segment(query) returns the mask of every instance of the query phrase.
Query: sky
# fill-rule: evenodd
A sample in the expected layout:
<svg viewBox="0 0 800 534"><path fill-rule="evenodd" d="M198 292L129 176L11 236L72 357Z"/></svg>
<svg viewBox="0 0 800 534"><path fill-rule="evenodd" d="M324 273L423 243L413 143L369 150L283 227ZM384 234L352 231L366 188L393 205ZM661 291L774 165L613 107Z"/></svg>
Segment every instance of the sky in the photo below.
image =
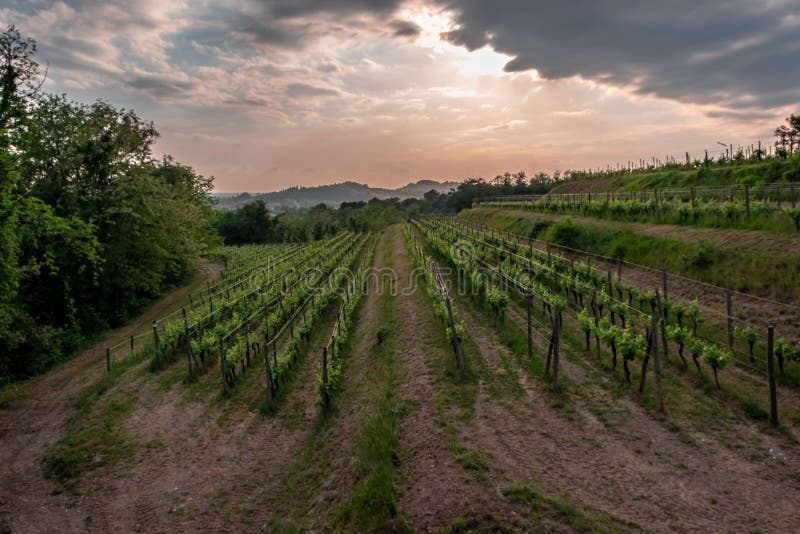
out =
<svg viewBox="0 0 800 534"><path fill-rule="evenodd" d="M719 153L722 144L772 143L774 129L788 114L800 112L800 0L671 0L665 3L636 0L315 0L58 0L1 0L0 21L37 40L39 61L49 69L45 89L86 103L100 98L154 122L161 135L155 149L214 177L217 192L268 191L351 180L379 187L397 187L420 179L459 180L524 170L529 173L603 167L645 158Z"/></svg>

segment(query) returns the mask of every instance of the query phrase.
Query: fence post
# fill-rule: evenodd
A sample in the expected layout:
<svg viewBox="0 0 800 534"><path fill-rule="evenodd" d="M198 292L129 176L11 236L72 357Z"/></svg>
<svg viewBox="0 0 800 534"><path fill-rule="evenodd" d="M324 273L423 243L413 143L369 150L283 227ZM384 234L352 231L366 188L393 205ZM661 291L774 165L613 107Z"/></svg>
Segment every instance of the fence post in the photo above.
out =
<svg viewBox="0 0 800 534"><path fill-rule="evenodd" d="M733 349L733 329L732 306L732 293L730 289L725 289L726 301L727 328L728 345L730 347L728 348Z"/></svg>
<svg viewBox="0 0 800 534"><path fill-rule="evenodd" d="M181 308L184 322L186 340L187 342L187 355L188 371L190 375L192 372L192 359L194 355L192 350L191 341L186 313L184 307Z"/></svg>
<svg viewBox="0 0 800 534"><path fill-rule="evenodd" d="M526 296L527 323L527 330L528 352L528 359L532 358L532 339L531 322L532 300L532 293L528 292Z"/></svg>
<svg viewBox="0 0 800 534"><path fill-rule="evenodd" d="M159 342L158 331L158 321L153 321L152 327L153 327L155 351L156 362L160 364L161 360L161 351Z"/></svg>
<svg viewBox="0 0 800 534"><path fill-rule="evenodd" d="M748 219L750 216L750 200L749 185L745 185L745 191L746 211L746 215Z"/></svg>
<svg viewBox="0 0 800 534"><path fill-rule="evenodd" d="M274 392L274 388L270 363L269 352L269 348L268 329L265 329L264 334L265 362L265 377L267 393L267 397L270 402L273 398Z"/></svg>
<svg viewBox="0 0 800 534"><path fill-rule="evenodd" d="M322 352L322 398L323 404L326 408L329 403L327 384L328 382L327 347L323 347Z"/></svg>
<svg viewBox="0 0 800 534"><path fill-rule="evenodd" d="M222 378L224 387L227 387L225 359L224 354L224 342L222 338L220 338L219 343L219 351L221 374Z"/></svg>
<svg viewBox="0 0 800 534"><path fill-rule="evenodd" d="M134 337L133 334L130 338L130 348L132 354L134 351Z"/></svg>
<svg viewBox="0 0 800 534"><path fill-rule="evenodd" d="M106 353L106 362L107 372L110 372L111 362L110 348L107 348Z"/></svg>
<svg viewBox="0 0 800 534"><path fill-rule="evenodd" d="M457 362L459 369L463 370L463 365L462 356L460 350L460 346L458 340L457 332L452 310L450 298L448 294L445 294L445 299L446 307L448 314L449 321L453 343L454 350Z"/></svg>
<svg viewBox="0 0 800 534"><path fill-rule="evenodd" d="M774 364L774 326L768 326L768 337L767 360L769 386L770 402L770 419L772 426L777 427L778 423L777 393L776 388Z"/></svg>
<svg viewBox="0 0 800 534"><path fill-rule="evenodd" d="M651 326L653 340L652 349L654 364L654 369L658 411L663 414L664 412L664 407L662 386L661 363L659 354L657 338L658 326L658 319L656 315L652 315Z"/></svg>
<svg viewBox="0 0 800 534"><path fill-rule="evenodd" d="M558 392L559 388L558 382L559 360L560 331L561 323L561 312L560 305L556 305L555 310L555 324L553 348L553 387L555 392Z"/></svg>

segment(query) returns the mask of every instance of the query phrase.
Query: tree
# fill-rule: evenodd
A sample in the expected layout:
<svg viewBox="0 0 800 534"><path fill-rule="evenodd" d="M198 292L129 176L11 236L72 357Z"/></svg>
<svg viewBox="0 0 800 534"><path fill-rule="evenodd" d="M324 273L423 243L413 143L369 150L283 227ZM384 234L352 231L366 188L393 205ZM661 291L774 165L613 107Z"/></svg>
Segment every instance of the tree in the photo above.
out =
<svg viewBox="0 0 800 534"><path fill-rule="evenodd" d="M778 127L775 131L775 136L779 138L775 141L776 154L784 159L794 153L800 150L800 115L792 114L785 119L786 124Z"/></svg>
<svg viewBox="0 0 800 534"><path fill-rule="evenodd" d="M224 212L215 225L226 245L238 245L250 243L265 243L275 239L272 232L273 224L263 200L257 200L244 205L237 210Z"/></svg>
<svg viewBox="0 0 800 534"><path fill-rule="evenodd" d="M0 130L5 129L13 118L17 118L23 113L25 101L36 93L41 87L46 77L41 75L39 65L34 58L37 49L36 42L32 39L23 39L16 27L12 25L0 35Z"/></svg>

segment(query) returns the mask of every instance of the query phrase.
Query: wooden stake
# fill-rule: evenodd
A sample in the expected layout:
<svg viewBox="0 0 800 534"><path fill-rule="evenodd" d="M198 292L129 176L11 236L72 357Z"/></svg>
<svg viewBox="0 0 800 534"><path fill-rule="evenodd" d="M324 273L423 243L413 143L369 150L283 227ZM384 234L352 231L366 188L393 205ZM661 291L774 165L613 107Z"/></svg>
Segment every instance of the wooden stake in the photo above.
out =
<svg viewBox="0 0 800 534"><path fill-rule="evenodd" d="M732 293L730 289L726 289L725 293L726 299L727 326L728 345L730 349L733 349L733 328L732 305Z"/></svg>
<svg viewBox="0 0 800 534"><path fill-rule="evenodd" d="M158 325L157 321L153 321L152 327L153 327L154 338L155 350L155 356L156 360L160 365L161 357L161 353L158 334Z"/></svg>
<svg viewBox="0 0 800 534"><path fill-rule="evenodd" d="M527 322L527 331L528 351L528 355L529 359L532 358L532 337L531 322L532 300L532 294L528 293L526 296Z"/></svg>
<svg viewBox="0 0 800 534"><path fill-rule="evenodd" d="M322 397L323 405L327 407L329 403L329 400L327 388L328 378L327 351L327 347L323 347L322 352Z"/></svg>
<svg viewBox="0 0 800 534"><path fill-rule="evenodd" d="M560 305L556 305L555 310L555 322L553 356L553 387L555 392L558 392L559 388L558 382L559 374L558 375L559 367L559 351L560 339L561 317Z"/></svg>
<svg viewBox="0 0 800 534"><path fill-rule="evenodd" d="M651 330L654 337L653 346L652 350L653 356L655 380L657 400L657 407L659 412L663 414L664 412L664 407L662 386L661 363L658 347L658 343L655 338L657 336L658 320L654 314L651 321Z"/></svg>
<svg viewBox="0 0 800 534"><path fill-rule="evenodd" d="M779 423L778 422L777 392L776 388L774 362L774 326L768 326L768 338L767 361L770 399L770 419L772 426L777 427Z"/></svg>

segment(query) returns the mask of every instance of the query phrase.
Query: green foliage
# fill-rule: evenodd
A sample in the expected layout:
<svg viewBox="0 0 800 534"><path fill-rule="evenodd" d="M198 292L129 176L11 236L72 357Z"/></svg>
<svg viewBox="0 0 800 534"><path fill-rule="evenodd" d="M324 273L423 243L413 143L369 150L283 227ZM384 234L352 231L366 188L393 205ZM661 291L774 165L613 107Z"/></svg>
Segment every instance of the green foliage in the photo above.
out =
<svg viewBox="0 0 800 534"><path fill-rule="evenodd" d="M110 326L118 326L166 290L185 280L192 273L194 260L216 241L211 226L213 212L210 194L212 182L166 156L160 162L152 157L151 148L158 135L152 123L144 121L132 110L119 109L102 100L89 105L70 101L64 96L38 93L38 66L33 58L35 43L23 39L13 27L0 36L3 59L0 63L0 286L0 381L29 377L74 352L91 337Z"/></svg>

